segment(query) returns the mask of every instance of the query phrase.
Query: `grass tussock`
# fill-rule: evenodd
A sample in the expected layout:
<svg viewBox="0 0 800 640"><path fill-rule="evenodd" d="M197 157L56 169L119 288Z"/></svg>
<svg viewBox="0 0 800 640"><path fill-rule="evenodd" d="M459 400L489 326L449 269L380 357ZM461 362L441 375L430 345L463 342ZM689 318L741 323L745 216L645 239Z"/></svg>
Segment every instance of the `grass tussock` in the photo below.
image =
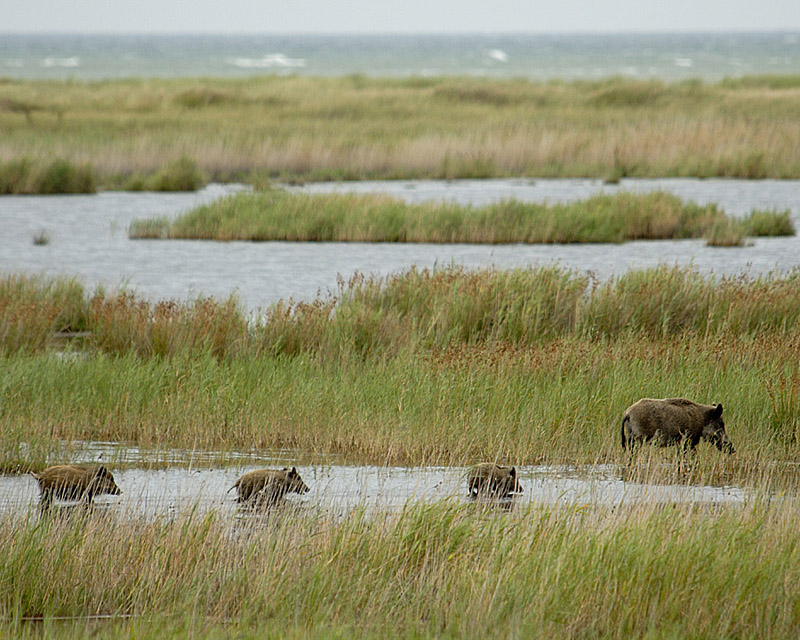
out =
<svg viewBox="0 0 800 640"><path fill-rule="evenodd" d="M786 210L782 211L770 210L757 211L753 210L744 220L745 227L749 236L778 236L795 235L795 230L790 215L790 211Z"/></svg>
<svg viewBox="0 0 800 640"><path fill-rule="evenodd" d="M4 468L50 461L56 440L108 440L134 443L144 448L185 447L189 449L296 449L315 455L339 454L354 461L407 464L468 464L480 459L503 459L521 464L618 460L619 422L623 409L641 397L685 397L726 406L726 422L743 470L800 455L800 383L796 352L800 338L800 291L797 274L753 280L705 278L690 270L664 269L636 272L603 284L554 268L530 270L412 271L383 279L358 278L343 284L336 299L277 304L256 317L246 317L233 302L148 303L126 293L86 295L81 288L20 277L10 279L2 300L3 396L0 429ZM66 326L85 331L77 347L54 338L53 331ZM702 459L723 460L710 449Z"/></svg>
<svg viewBox="0 0 800 640"><path fill-rule="evenodd" d="M704 236L709 246L730 247L738 247L747 245L749 237L770 237L790 235L795 235L795 230L788 210L783 211L767 210L762 211L754 210L744 218L718 218L706 230Z"/></svg>
<svg viewBox="0 0 800 640"><path fill-rule="evenodd" d="M463 206L452 203L409 204L383 195L330 194L311 195L272 190L264 192L236 194L196 208L172 220L161 218L134 221L128 230L131 238L165 238L263 241L275 240L302 241L483 243L518 243L622 242L628 240L693 238L712 232L722 225L757 234L795 233L788 212L753 212L747 223L733 221L714 205L700 206L664 192L637 194L626 192L614 195L601 194L579 202L550 205L509 200L480 207Z"/></svg>
<svg viewBox="0 0 800 640"><path fill-rule="evenodd" d="M199 298L189 304L182 304L171 301L152 303L138 299L132 294L123 292L107 296L102 293L93 296L89 303L87 325L92 334L92 344L102 352L117 355L133 353L140 357L173 357L181 355L207 353L219 359L233 358L244 345L247 334L247 322L234 297L222 303L206 298Z"/></svg>
<svg viewBox="0 0 800 640"><path fill-rule="evenodd" d="M39 229L34 233L32 237L32 241L35 246L45 246L49 244L51 240L51 236L49 232L45 229Z"/></svg>
<svg viewBox="0 0 800 640"><path fill-rule="evenodd" d="M45 349L56 332L84 331L88 327L87 302L84 286L74 279L64 277L58 278L8 274L0 278L0 352L5 355L36 352Z"/></svg>
<svg viewBox="0 0 800 640"><path fill-rule="evenodd" d="M181 156L194 159L200 172L213 180L288 180L499 177L512 176L576 177L581 176L800 178L800 94L797 77L768 76L727 80L708 85L698 81L674 83L613 78L590 82L538 82L515 79L457 78L323 78L263 76L243 79L137 79L91 82L24 81L4 84L0 91L0 163L30 158L37 167L62 157L79 167L91 161L99 185L122 185L138 176L153 176Z"/></svg>
<svg viewBox="0 0 800 640"><path fill-rule="evenodd" d="M45 195L60 194L95 193L96 189L96 175L91 165L87 164L77 165L67 160L59 159L45 164L34 162L29 159L22 159L0 164L0 194L4 195L15 194L41 194Z"/></svg>
<svg viewBox="0 0 800 640"><path fill-rule="evenodd" d="M796 598L800 587L796 547L800 515L795 504L755 502L744 507L712 510L644 505L622 509L529 507L510 514L487 512L470 505L409 506L400 513L333 519L314 514L274 513L268 521L232 524L212 512L204 516L185 513L168 520L135 524L114 518L90 517L41 521L5 518L0 526L0 614L4 631L18 638L31 631L24 619L41 618L49 634L101 632L104 637L192 636L197 637L264 636L286 638L351 637L399 638L574 637L790 637L800 623ZM55 618L108 615L112 622L76 621L59 624Z"/></svg>
<svg viewBox="0 0 800 640"><path fill-rule="evenodd" d="M208 178L200 169L195 161L185 156L169 163L166 167L149 176L137 174L126 179L122 185L125 190L132 191L158 191L162 192L195 191L205 186L208 182Z"/></svg>
<svg viewBox="0 0 800 640"><path fill-rule="evenodd" d="M726 247L739 247L746 245L747 235L747 229L745 223L739 220L733 220L732 219L716 221L708 230L706 236L707 246Z"/></svg>

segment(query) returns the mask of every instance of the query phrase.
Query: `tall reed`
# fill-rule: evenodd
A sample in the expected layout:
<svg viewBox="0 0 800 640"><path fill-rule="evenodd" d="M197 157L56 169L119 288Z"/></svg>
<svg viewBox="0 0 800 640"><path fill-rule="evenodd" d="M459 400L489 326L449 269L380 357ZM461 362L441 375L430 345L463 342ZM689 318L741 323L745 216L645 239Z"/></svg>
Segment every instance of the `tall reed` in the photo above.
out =
<svg viewBox="0 0 800 640"><path fill-rule="evenodd" d="M645 504L614 510L595 505L576 507L530 507L506 514L455 503L407 507L397 514L355 514L343 519L294 512L274 513L261 521L230 523L212 512L206 516L185 512L170 520L135 523L114 516L35 521L5 518L0 526L0 615L4 632L17 636L27 631L25 618L39 617L57 638L59 628L76 633L76 624L115 637L152 637L168 632L181 637L255 636L294 637L484 638L489 636L554 638L571 637L790 637L799 625L800 573L797 569L798 511L794 502L754 500L743 507L706 510L690 506ZM117 623L68 622L61 628L56 617L117 615Z"/></svg>
<svg viewBox="0 0 800 640"><path fill-rule="evenodd" d="M89 331L86 346L113 354L135 353L143 357L193 355L209 352L222 360L260 352L273 355L320 354L326 357L346 352L368 355L392 354L404 349L439 348L479 344L533 345L564 337L614 337L628 333L668 338L685 335L750 336L760 333L795 335L800 327L800 276L796 271L783 275L773 274L753 279L703 276L691 268L665 267L631 272L602 283L558 267L500 270L451 267L432 271L412 269L382 278L357 275L341 283L336 295L300 303L282 301L250 319L233 296L226 301L201 298L191 302L163 301L154 304L127 292L88 294L78 282L9 274L0 290L0 308L4 309L3 351L44 350L48 333L65 329Z"/></svg>
<svg viewBox="0 0 800 640"><path fill-rule="evenodd" d="M601 284L559 269L464 271L458 268L432 272L414 270L383 279L358 278L343 284L337 300L275 305L262 316L248 318L233 302L148 303L128 294L96 294L79 305L88 333L76 353L54 353L45 333L58 325L42 323L39 343L20 330L6 338L0 435L6 469L48 459L54 440L116 440L153 448L178 447L211 449L290 448L320 454L339 453L358 461L428 464L500 458L519 462L614 460L619 454L618 424L623 409L640 397L684 396L725 405L732 437L743 461L791 457L800 445L800 426L791 409L799 400L796 348L800 335L798 274L757 279L714 279L680 268L634 272ZM17 294L5 312L24 328L28 314L46 317Z"/></svg>
<svg viewBox="0 0 800 640"><path fill-rule="evenodd" d="M134 353L142 357L177 356L183 354L209 353L220 359L231 357L246 345L247 327L245 318L234 296L223 302L201 297L189 303L179 303L175 301L152 303L136 298L132 293L122 292L108 296L101 292L93 296L89 302L88 323L92 333L91 345L104 352L116 355Z"/></svg>

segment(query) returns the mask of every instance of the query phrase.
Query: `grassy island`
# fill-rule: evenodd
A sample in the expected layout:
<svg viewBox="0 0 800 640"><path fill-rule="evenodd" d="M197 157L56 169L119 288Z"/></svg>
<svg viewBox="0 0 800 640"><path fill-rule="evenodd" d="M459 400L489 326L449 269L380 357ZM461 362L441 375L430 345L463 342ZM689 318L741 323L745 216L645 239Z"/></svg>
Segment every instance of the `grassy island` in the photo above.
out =
<svg viewBox="0 0 800 640"><path fill-rule="evenodd" d="M754 211L745 219L731 219L715 205L700 206L664 192L637 194L625 192L614 195L599 195L575 203L547 205L510 200L480 207L464 206L452 203L407 204L400 200L381 195L310 195L271 190L265 192L239 193L196 208L174 219L160 218L134 221L129 230L131 238L152 238L266 241L274 240L301 241L478 243L543 243L622 242L628 240L707 237L710 243L721 244L733 234L734 244L740 244L744 236L795 235L789 211Z"/></svg>

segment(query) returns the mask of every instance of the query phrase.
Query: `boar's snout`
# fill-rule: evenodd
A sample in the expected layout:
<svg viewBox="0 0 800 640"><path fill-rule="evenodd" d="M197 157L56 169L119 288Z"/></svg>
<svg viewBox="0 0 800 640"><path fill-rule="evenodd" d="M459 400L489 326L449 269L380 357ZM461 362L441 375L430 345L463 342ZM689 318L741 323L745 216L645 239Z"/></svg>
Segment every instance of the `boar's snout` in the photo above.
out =
<svg viewBox="0 0 800 640"><path fill-rule="evenodd" d="M304 494L310 491L310 488L305 484L295 467L292 467L291 471L287 474L288 486L289 489L299 494Z"/></svg>
<svg viewBox="0 0 800 640"><path fill-rule="evenodd" d="M122 493L120 488L119 488L112 480L106 488L107 493L111 495L119 495Z"/></svg>
<svg viewBox="0 0 800 640"><path fill-rule="evenodd" d="M95 478L95 489L98 494L120 495L122 493L115 481L112 475L105 467L101 466L96 469L94 474Z"/></svg>
<svg viewBox="0 0 800 640"><path fill-rule="evenodd" d="M719 450L730 455L735 453L735 449L732 443L724 431L719 434L719 438L716 442L716 445Z"/></svg>

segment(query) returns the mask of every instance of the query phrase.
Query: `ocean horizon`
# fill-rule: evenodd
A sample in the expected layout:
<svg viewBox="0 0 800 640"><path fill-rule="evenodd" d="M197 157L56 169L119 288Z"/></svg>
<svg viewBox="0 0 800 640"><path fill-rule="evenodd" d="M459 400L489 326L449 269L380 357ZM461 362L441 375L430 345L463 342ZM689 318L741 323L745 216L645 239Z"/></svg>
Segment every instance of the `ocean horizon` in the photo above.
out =
<svg viewBox="0 0 800 640"><path fill-rule="evenodd" d="M133 77L244 77L267 74L274 75L343 76L357 74L379 77L439 76L514 77L534 79L594 80L612 76L673 81L696 78L712 82L726 77L769 74L800 74L800 32L732 33L524 34L268 35L44 34L0 34L0 78L20 79L93 80Z"/></svg>

